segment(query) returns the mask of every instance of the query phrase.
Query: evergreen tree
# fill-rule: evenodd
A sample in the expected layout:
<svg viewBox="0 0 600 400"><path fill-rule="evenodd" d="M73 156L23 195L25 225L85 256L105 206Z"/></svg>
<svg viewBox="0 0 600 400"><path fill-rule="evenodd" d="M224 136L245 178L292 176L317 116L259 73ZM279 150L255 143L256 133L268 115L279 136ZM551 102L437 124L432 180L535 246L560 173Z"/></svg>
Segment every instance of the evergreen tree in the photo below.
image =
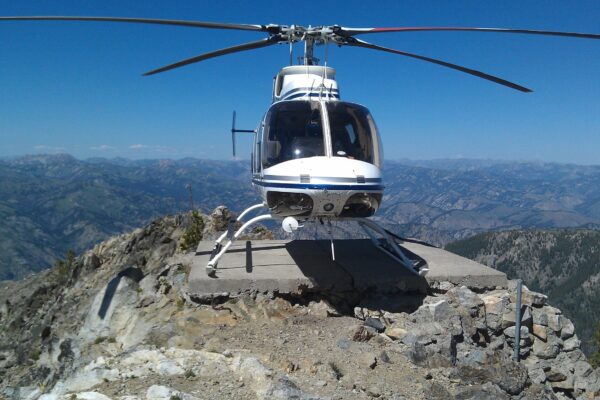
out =
<svg viewBox="0 0 600 400"><path fill-rule="evenodd" d="M183 241L181 244L181 248L183 251L187 251L195 249L203 236L204 225L204 221L202 217L198 211L194 210L191 214L191 223L186 231L183 236Z"/></svg>

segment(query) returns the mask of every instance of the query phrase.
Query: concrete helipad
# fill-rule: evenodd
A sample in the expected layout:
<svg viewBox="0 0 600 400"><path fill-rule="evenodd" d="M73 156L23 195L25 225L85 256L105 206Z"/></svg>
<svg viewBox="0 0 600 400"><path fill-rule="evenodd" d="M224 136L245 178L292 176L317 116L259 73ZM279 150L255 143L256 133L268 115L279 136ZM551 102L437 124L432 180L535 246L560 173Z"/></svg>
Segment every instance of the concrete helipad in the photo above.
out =
<svg viewBox="0 0 600 400"><path fill-rule="evenodd" d="M367 239L335 240L336 260L332 261L329 240L262 240L237 242L219 261L215 278L208 277L205 271L214 243L210 241L201 242L193 259L188 284L190 295L209 296L222 293L234 294L249 291L276 291L280 293L296 293L302 291L318 291L339 292L372 290L382 293L405 291L423 291L434 282L449 281L455 284L461 284L474 288L507 287L506 274L438 248L415 242L400 242L401 247L408 251L414 259L421 258L426 262L429 272L425 279L410 273L391 258L379 250Z"/></svg>

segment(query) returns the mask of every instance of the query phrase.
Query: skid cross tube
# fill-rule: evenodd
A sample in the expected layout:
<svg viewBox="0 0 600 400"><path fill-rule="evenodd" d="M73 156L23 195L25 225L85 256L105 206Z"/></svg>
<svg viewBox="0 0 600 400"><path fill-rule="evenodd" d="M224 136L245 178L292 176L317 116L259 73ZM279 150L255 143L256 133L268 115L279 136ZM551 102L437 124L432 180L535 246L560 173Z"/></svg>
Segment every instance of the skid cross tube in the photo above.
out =
<svg viewBox="0 0 600 400"><path fill-rule="evenodd" d="M253 211L261 208L266 207L264 203L260 203L249 207L242 212L237 218L235 221L237 222L241 222L245 216L249 213ZM216 248L218 244L219 245L223 243L222 242L228 235L229 230L225 232L216 240L215 245Z"/></svg>
<svg viewBox="0 0 600 400"><path fill-rule="evenodd" d="M223 256L235 241L240 237L243 232L251 226L259 222L273 218L272 214L266 214L264 215L256 216L242 225L235 233L231 234L232 230L230 229L222 234L216 241L209 261L206 267L206 271L209 276L214 276L219 259ZM250 207L243 211L235 221L239 221L251 211L264 207L265 205L261 203ZM222 242L227 236L227 241L223 246Z"/></svg>
<svg viewBox="0 0 600 400"><path fill-rule="evenodd" d="M403 250L398 245L387 231L374 221L364 218L355 219L369 237L378 250L383 252L397 261L405 268L414 275L423 276L428 272L428 268L423 268L417 269L411 259L407 257ZM380 234L385 242L390 247L387 248L381 244L377 237L372 233L374 232Z"/></svg>

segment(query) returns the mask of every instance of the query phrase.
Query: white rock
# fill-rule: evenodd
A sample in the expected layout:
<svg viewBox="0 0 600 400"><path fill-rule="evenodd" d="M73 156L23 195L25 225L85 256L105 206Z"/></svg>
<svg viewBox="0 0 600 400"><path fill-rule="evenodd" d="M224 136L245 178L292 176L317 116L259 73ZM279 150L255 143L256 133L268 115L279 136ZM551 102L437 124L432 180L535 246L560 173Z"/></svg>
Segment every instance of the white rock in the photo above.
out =
<svg viewBox="0 0 600 400"><path fill-rule="evenodd" d="M232 365L232 369L242 378L243 382L249 386L257 394L258 398L264 398L269 391L273 388L273 381L272 383L273 372L262 364L257 358L252 357L242 358L238 356L234 358Z"/></svg>
<svg viewBox="0 0 600 400"><path fill-rule="evenodd" d="M572 322L568 319L563 317L562 320L561 338L564 340L569 338L573 336L575 331L575 328Z"/></svg>
<svg viewBox="0 0 600 400"><path fill-rule="evenodd" d="M55 394L62 394L66 392L83 392L105 381L113 381L119 378L119 370L114 368L109 368L102 357L100 358L81 368L63 382L54 386L52 393Z"/></svg>
<svg viewBox="0 0 600 400"><path fill-rule="evenodd" d="M487 314L502 315L504 311L508 304L508 300L506 297L499 294L494 294L490 295L485 295L481 297L484 302L485 309Z"/></svg>
<svg viewBox="0 0 600 400"><path fill-rule="evenodd" d="M453 307L445 300L441 300L437 302L427 305L432 316L435 321L439 321L447 319L453 312Z"/></svg>
<svg viewBox="0 0 600 400"><path fill-rule="evenodd" d="M576 349L579 349L581 345L581 341L577 338L577 335L575 335L564 341L564 351L572 351Z"/></svg>
<svg viewBox="0 0 600 400"><path fill-rule="evenodd" d="M59 400L59 395L53 394L43 394L37 399L40 400Z"/></svg>
<svg viewBox="0 0 600 400"><path fill-rule="evenodd" d="M19 393L20 397L18 398L22 399L27 400L32 400L36 399L40 396L41 392L39 388L35 386L28 386L26 387L20 387Z"/></svg>
<svg viewBox="0 0 600 400"><path fill-rule="evenodd" d="M112 400L111 398L101 393L97 392L80 392L82 393L77 393L77 399L86 400Z"/></svg>
<svg viewBox="0 0 600 400"><path fill-rule="evenodd" d="M156 367L156 372L162 375L181 375L186 371L178 365L175 361L166 359L168 360L161 360Z"/></svg>
<svg viewBox="0 0 600 400"><path fill-rule="evenodd" d="M564 317L561 316L563 315L556 314L554 315L549 315L548 318L548 327L557 333L561 331L563 321Z"/></svg>
<svg viewBox="0 0 600 400"><path fill-rule="evenodd" d="M146 400L169 400L172 396L179 395L179 392L172 388L165 386L157 385L153 385L149 387L146 393Z"/></svg>

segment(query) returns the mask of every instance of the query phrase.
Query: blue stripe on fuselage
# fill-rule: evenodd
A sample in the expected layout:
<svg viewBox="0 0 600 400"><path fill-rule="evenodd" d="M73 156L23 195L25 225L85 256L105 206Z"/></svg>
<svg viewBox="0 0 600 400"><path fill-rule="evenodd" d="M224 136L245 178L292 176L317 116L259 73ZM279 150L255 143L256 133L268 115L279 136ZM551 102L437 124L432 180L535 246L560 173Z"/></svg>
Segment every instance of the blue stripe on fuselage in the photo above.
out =
<svg viewBox="0 0 600 400"><path fill-rule="evenodd" d="M281 101L294 99L304 97L304 96L313 97L327 98L328 97L336 99L339 99L339 95L335 94L331 94L327 95L328 94L312 93L299 93L295 94L289 95L281 99Z"/></svg>
<svg viewBox="0 0 600 400"><path fill-rule="evenodd" d="M257 185L265 187L281 188L300 189L327 190L354 190L358 191L373 190L383 190L385 186L381 185L348 185L326 184L297 183L287 183L269 182L262 180L253 179L252 182Z"/></svg>

